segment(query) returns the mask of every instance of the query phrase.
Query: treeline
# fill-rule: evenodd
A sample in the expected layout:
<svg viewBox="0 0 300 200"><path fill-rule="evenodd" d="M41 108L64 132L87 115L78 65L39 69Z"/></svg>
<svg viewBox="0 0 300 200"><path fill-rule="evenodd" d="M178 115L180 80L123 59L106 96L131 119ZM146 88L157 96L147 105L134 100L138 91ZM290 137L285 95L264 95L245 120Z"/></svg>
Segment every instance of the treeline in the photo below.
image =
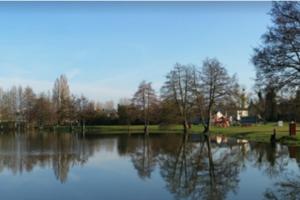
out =
<svg viewBox="0 0 300 200"><path fill-rule="evenodd" d="M142 81L132 98L122 99L115 108L112 101L104 104L90 100L83 96L76 96L71 93L66 76L62 75L56 79L53 87L52 92L48 92L36 93L28 86L24 88L20 86L12 88L6 91L0 88L0 105L1 121L12 121L25 122L28 126L35 127L40 127L58 125L79 126L84 124L89 125L136 124L144 124L147 133L149 124L158 124L162 125L175 124L182 124L185 130L193 123L202 123L208 132L212 112L216 110L221 110L226 111L228 115L235 115L237 107L239 107L240 94L239 86L235 76L229 76L226 70L217 59L206 59L199 68L194 65L184 65L177 63L171 71L167 74L165 83L162 87L159 95L154 90L150 82Z"/></svg>
<svg viewBox="0 0 300 200"><path fill-rule="evenodd" d="M101 125L139 125L143 124L147 133L149 124L157 124L161 126L166 126L170 124L182 124L184 130L190 128L192 124L201 124L204 128L204 132L208 132L210 128L212 115L219 111L228 116L232 116L234 121L237 111L246 103L244 98L245 94L239 85L235 75L230 76L224 66L216 58L206 58L200 67L192 64L186 65L176 63L173 68L166 76L165 81L159 92L155 91L152 86L151 82L142 81L132 97L121 99L115 108L113 101L102 103L90 100L83 95L77 96L71 93L66 75L62 75L55 80L52 91L39 93L34 92L33 89L28 86L24 88L15 86L6 91L0 88L0 111L1 121L24 122L27 126L35 128L57 126L55 125L66 126ZM254 98L250 103L252 110L251 114L257 116L257 115L266 116L265 107L269 105L274 105L268 103L269 94L263 99L262 94L258 100Z"/></svg>
<svg viewBox="0 0 300 200"><path fill-rule="evenodd" d="M117 117L114 108L113 102L107 102L103 104L89 100L85 96L81 95L80 97L71 94L66 76L62 75L55 81L52 92L44 92L37 94L32 88L28 86L24 88L20 86L18 87L14 86L8 90L5 91L0 87L0 116L1 122L25 122L28 126L35 127L40 127L58 125L79 125L84 122L88 125L117 123Z"/></svg>
<svg viewBox="0 0 300 200"><path fill-rule="evenodd" d="M260 117L263 121L268 122L275 122L279 120L288 121L295 121L300 122L300 90L293 87L294 91L289 91L287 94L282 92L277 88L268 86L264 88L263 87L257 88L253 96L250 101L249 108L249 114L252 116L256 116Z"/></svg>

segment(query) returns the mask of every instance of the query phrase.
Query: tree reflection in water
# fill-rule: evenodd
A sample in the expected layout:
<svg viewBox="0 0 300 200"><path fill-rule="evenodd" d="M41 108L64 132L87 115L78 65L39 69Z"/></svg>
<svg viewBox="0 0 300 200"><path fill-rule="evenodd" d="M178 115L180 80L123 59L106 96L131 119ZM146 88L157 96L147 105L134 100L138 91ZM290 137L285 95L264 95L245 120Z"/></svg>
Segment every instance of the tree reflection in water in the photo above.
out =
<svg viewBox="0 0 300 200"><path fill-rule="evenodd" d="M263 143L254 143L252 146L252 162L254 163L254 167L255 167L262 171L268 176L271 178L275 178L282 174L283 172L287 170L287 167L289 162L288 149L283 146Z"/></svg>
<svg viewBox="0 0 300 200"><path fill-rule="evenodd" d="M93 141L88 143L85 139L81 139L78 135L66 134L63 133L59 134L33 133L17 133L15 134L3 134L0 138L0 170L2 171L5 169L11 170L14 174L33 171L34 167L48 167L52 168L57 179L63 183L67 181L68 173L71 167L75 165L83 165L96 149L97 145L93 145Z"/></svg>
<svg viewBox="0 0 300 200"><path fill-rule="evenodd" d="M225 199L228 192L230 191L235 192L238 186L239 180L238 176L240 171L243 166L243 161L242 163L243 156L239 148L226 148L218 147L212 148L209 136L205 137L200 143L194 143L188 142L188 135L184 134L180 145L179 145L175 154L165 153L161 154L159 159L160 163L161 173L167 184L167 188L174 194L176 198L207 199Z"/></svg>
<svg viewBox="0 0 300 200"><path fill-rule="evenodd" d="M139 177L143 178L141 179L149 178L151 177L151 173L152 173L155 167L156 163L156 155L155 155L151 145L150 142L149 135L145 134L142 136L142 140L139 140L139 142L136 146L134 152L135 153L131 153L132 162L135 168L138 172Z"/></svg>
<svg viewBox="0 0 300 200"><path fill-rule="evenodd" d="M264 178L270 180L270 185L265 186L264 198L269 199L280 199L284 198L299 199L300 185L300 175L299 170L292 174L291 162L291 158L298 163L297 171L300 165L300 149L278 145L274 146L263 143L250 143L231 139L221 140L216 136L199 137L196 141L191 135L185 134L179 135L175 134L153 135L108 135L95 138L91 136L81 137L75 134L33 133L25 133L21 134L0 134L0 172L7 169L14 174L33 171L35 167L46 168L51 168L55 176L62 184L68 180L68 174L73 166L86 164L89 158L102 150L115 153L118 158L125 157L124 162L130 162L137 172L139 178L143 180L150 179L153 172L160 174L166 185L167 190L173 194L175 198L202 199L227 199L229 192L234 194L239 190L240 175L243 169L255 169L263 174ZM96 154L97 157L103 154Z"/></svg>
<svg viewBox="0 0 300 200"><path fill-rule="evenodd" d="M300 199L300 177L299 173L289 170L288 171L288 167L285 167L284 170L280 171L280 173L278 173L278 179L274 184L272 188L267 188L264 194L265 199L288 199L295 200ZM284 149L286 150L279 158L279 160L286 159L288 158L288 155L296 161L298 165L298 169L300 166L300 160L299 147L294 147L292 146ZM286 166L288 165L288 161L286 161ZM275 163L278 164L278 162Z"/></svg>

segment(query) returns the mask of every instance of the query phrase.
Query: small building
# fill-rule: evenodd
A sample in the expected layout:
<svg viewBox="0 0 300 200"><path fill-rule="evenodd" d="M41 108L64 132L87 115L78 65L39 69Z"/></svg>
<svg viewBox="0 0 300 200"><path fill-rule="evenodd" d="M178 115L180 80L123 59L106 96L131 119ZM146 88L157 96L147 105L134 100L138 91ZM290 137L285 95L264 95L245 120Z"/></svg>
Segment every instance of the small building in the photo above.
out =
<svg viewBox="0 0 300 200"><path fill-rule="evenodd" d="M240 101L239 106L240 107L237 111L237 116L236 118L239 122L242 118L250 116L249 115L248 106L248 100L247 96L245 92L245 90L244 88L240 97Z"/></svg>
<svg viewBox="0 0 300 200"><path fill-rule="evenodd" d="M244 110L237 110L237 120L239 121L244 117L248 117L249 115L249 114L248 110L242 109Z"/></svg>

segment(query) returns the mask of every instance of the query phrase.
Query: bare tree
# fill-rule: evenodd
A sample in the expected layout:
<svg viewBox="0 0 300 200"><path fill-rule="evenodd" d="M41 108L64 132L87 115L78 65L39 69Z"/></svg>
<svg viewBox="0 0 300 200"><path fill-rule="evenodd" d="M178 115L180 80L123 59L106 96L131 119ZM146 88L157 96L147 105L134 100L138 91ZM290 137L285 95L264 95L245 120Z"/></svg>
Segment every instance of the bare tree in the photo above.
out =
<svg viewBox="0 0 300 200"><path fill-rule="evenodd" d="M9 107L11 116L11 120L16 121L16 116L18 109L18 98L17 100L18 94L17 87L15 86L13 86L9 91L8 95L9 99Z"/></svg>
<svg viewBox="0 0 300 200"><path fill-rule="evenodd" d="M139 108L142 113L144 124L144 132L147 133L148 133L149 118L150 108L156 101L157 100L154 89L152 87L150 82L142 81L139 86L138 89L134 95L133 100L133 104Z"/></svg>
<svg viewBox="0 0 300 200"><path fill-rule="evenodd" d="M16 87L14 85L13 87L6 91L5 91L1 89L1 99L0 103L1 111L1 119L5 121L15 121L16 119L16 115L18 108L18 92Z"/></svg>
<svg viewBox="0 0 300 200"><path fill-rule="evenodd" d="M33 108L34 116L35 114L35 121L36 121L39 128L41 128L46 125L52 125L53 123L53 111L51 101L51 97L46 95L45 93L41 93L37 98Z"/></svg>
<svg viewBox="0 0 300 200"><path fill-rule="evenodd" d="M180 116L185 132L187 131L189 120L190 114L192 110L195 100L194 89L195 72L194 74L195 68L193 65L183 65L176 63L173 69L170 73L166 76L167 80L164 84L161 90L161 95L163 100L168 101L174 101L177 108L175 108Z"/></svg>
<svg viewBox="0 0 300 200"><path fill-rule="evenodd" d="M211 115L215 105L222 100L227 96L234 94L237 90L238 86L235 75L232 77L228 75L227 71L218 60L214 58L212 59L207 58L203 63L202 69L200 75L200 79L199 88L196 93L199 99L201 99L200 104L198 104L201 116L201 120L204 127L204 133L209 132L210 128Z"/></svg>
<svg viewBox="0 0 300 200"><path fill-rule="evenodd" d="M28 123L32 123L34 119L33 116L34 118L33 108L36 100L36 96L34 92L31 87L27 86L24 91L23 94L22 108L24 116L24 118Z"/></svg>
<svg viewBox="0 0 300 200"><path fill-rule="evenodd" d="M60 77L56 79L53 89L53 95L52 97L54 105L55 110L57 115L58 123L65 123L65 122L70 120L70 115L69 111L71 103L70 91L68 83L67 78L65 75L61 75Z"/></svg>

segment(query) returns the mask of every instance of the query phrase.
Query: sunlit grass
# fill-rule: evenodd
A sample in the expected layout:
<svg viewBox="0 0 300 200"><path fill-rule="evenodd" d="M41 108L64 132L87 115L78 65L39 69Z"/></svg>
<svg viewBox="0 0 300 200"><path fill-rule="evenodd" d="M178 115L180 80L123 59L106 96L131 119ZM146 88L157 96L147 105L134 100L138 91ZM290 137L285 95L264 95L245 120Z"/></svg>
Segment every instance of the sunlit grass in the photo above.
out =
<svg viewBox="0 0 300 200"><path fill-rule="evenodd" d="M213 127L211 129L211 134L218 134L233 137L247 139L252 141L269 142L270 140L270 136L273 132L274 127L277 133L277 139L281 142L285 144L290 144L300 146L300 131L297 131L297 135L294 137L289 137L289 128L288 123L284 123L284 126L280 127L277 126L277 123L269 123L267 124L259 124L245 127L237 126L232 126L227 128ZM112 125L110 126L106 125L101 126L87 126L85 131L89 134L136 134L143 133L143 125L133 125L129 126L125 125ZM171 125L165 126L153 125L149 125L149 133L154 134L173 133L178 134L183 133L183 127L180 125ZM197 133L201 134L204 128L200 125L193 125L191 129L189 129L189 133Z"/></svg>

